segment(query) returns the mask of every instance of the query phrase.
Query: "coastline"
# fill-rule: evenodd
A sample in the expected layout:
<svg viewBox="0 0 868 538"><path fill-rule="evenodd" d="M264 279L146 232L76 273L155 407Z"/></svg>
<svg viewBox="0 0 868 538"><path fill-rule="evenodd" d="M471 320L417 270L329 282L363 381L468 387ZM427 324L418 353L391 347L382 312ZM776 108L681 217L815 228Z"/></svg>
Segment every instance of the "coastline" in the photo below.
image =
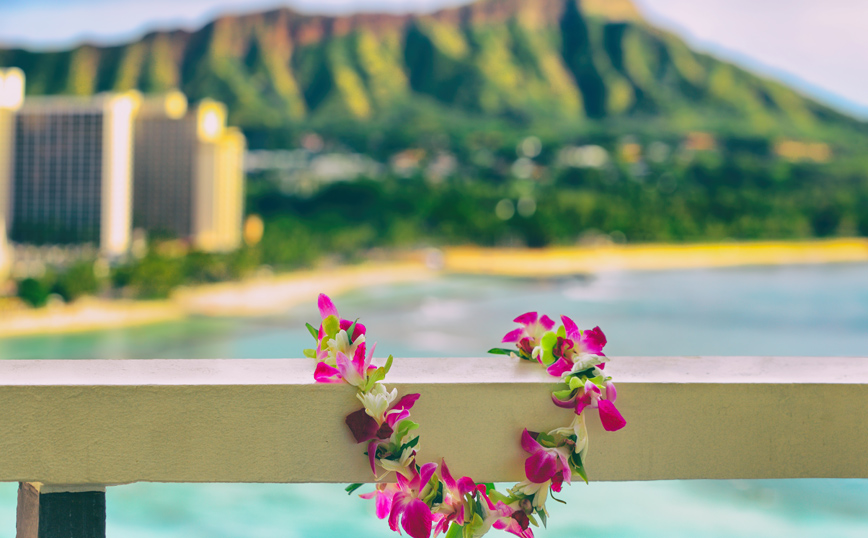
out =
<svg viewBox="0 0 868 538"><path fill-rule="evenodd" d="M72 304L0 313L0 338L84 332L183 320L192 315L217 316L256 316L278 313L301 303L315 301L320 292L335 295L363 286L421 281L432 278L438 273L429 269L420 261L385 262L381 262L314 270L308 270L241 281L202 285L175 290L170 299L159 301L139 301L84 298Z"/></svg>
<svg viewBox="0 0 868 538"><path fill-rule="evenodd" d="M527 249L468 247L447 247L433 256L418 252L407 255L401 261L364 263L359 265L307 270L240 281L204 285L177 289L169 300L157 301L139 301L86 298L69 305L58 305L47 308L0 312L0 338L95 331L182 320L190 316L259 316L279 313L299 304L314 301L320 292L337 295L359 287L424 281L442 274L458 274L526 278L549 278L614 271L655 271L731 267L868 262L868 239L833 239L819 241L686 244L605 245Z"/></svg>
<svg viewBox="0 0 868 538"><path fill-rule="evenodd" d="M792 265L868 262L868 240L855 238L801 241L774 241L734 243L603 245L531 249L456 247L444 249L444 270L448 273L533 278L555 277L616 271L652 271L754 266Z"/></svg>

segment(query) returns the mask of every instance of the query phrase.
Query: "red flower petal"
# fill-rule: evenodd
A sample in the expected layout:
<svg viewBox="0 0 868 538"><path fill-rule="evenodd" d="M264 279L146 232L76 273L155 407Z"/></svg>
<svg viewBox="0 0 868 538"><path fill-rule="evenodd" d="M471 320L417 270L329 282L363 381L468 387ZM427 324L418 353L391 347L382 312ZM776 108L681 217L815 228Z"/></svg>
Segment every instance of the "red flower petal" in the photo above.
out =
<svg viewBox="0 0 868 538"><path fill-rule="evenodd" d="M373 418L369 416L363 408L347 416L345 421L358 444L375 438L381 426Z"/></svg>
<svg viewBox="0 0 868 538"><path fill-rule="evenodd" d="M560 377L563 373L568 372L572 369L573 364L569 361L562 357L547 368L547 372L552 376L556 377Z"/></svg>
<svg viewBox="0 0 868 538"><path fill-rule="evenodd" d="M375 466L377 452L381 441L376 440L372 440L368 445L367 451L370 465L373 474L376 476L376 464Z"/></svg>
<svg viewBox="0 0 868 538"><path fill-rule="evenodd" d="M330 315L334 315L339 318L338 312L335 306L329 297L324 294L320 294L318 297L318 307L322 318L324 319Z"/></svg>
<svg viewBox="0 0 868 538"><path fill-rule="evenodd" d="M518 328L506 334L502 339L502 343L513 343L518 342L526 330L523 328Z"/></svg>
<svg viewBox="0 0 868 538"><path fill-rule="evenodd" d="M319 383L338 383L342 380L339 370L323 362L317 364L314 375L315 381Z"/></svg>
<svg viewBox="0 0 868 538"><path fill-rule="evenodd" d="M595 327L594 329L584 331L581 338L583 347L585 352L597 355L603 355L602 351L607 342L605 335L599 327Z"/></svg>
<svg viewBox="0 0 868 538"><path fill-rule="evenodd" d="M399 411L408 410L412 408L417 400L420 398L420 394L408 394L403 397L389 409L389 413L386 417L386 420L392 428L396 422L401 418L402 413L394 413L391 411Z"/></svg>
<svg viewBox="0 0 868 538"><path fill-rule="evenodd" d="M422 465L419 472L420 482L419 490L420 488L420 492L430 480L437 468L437 464L433 462L430 462Z"/></svg>
<svg viewBox="0 0 868 538"><path fill-rule="evenodd" d="M523 314L514 319L514 322L517 323L522 324L526 326L537 321L538 317L538 312L529 312L524 314Z"/></svg>
<svg viewBox="0 0 868 538"><path fill-rule="evenodd" d="M528 431L525 427L522 433L521 438L521 445L524 450L532 454L542 449L542 447L536 440Z"/></svg>
<svg viewBox="0 0 868 538"><path fill-rule="evenodd" d="M601 421L603 426L606 431L616 431L622 428L626 425L626 421L611 401L601 399L598 403Z"/></svg>
<svg viewBox="0 0 868 538"><path fill-rule="evenodd" d="M561 318L565 331L567 337L572 340L577 340L581 338L581 334L577 326L574 321L570 318L562 314Z"/></svg>
<svg viewBox="0 0 868 538"><path fill-rule="evenodd" d="M445 459L441 458L441 462L440 466L441 472L441 477L444 483L448 489L452 490L456 490L458 486L456 482L452 476L446 464Z"/></svg>
<svg viewBox="0 0 868 538"><path fill-rule="evenodd" d="M544 450L539 450L526 459L525 464L525 470L526 476L531 482L538 483L543 483L551 479L557 471L557 458L553 455Z"/></svg>
<svg viewBox="0 0 868 538"><path fill-rule="evenodd" d="M430 509L426 503L419 499L413 499L407 506L403 512L402 521L402 526L407 533L413 538L430 538L432 527L432 514Z"/></svg>

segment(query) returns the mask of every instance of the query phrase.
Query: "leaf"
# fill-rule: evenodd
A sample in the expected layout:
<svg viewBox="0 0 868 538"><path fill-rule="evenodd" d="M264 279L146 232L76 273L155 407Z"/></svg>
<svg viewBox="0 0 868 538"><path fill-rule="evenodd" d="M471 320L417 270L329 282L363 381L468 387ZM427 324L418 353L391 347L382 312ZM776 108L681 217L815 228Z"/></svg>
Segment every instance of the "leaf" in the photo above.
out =
<svg viewBox="0 0 868 538"><path fill-rule="evenodd" d="M594 384L601 388L605 388L605 381L603 377L601 376L598 376L594 377L589 377L588 380L592 382Z"/></svg>
<svg viewBox="0 0 868 538"><path fill-rule="evenodd" d="M550 331L544 334L541 340L541 347L542 351L541 356L542 361L545 366L549 366L558 360L554 357L553 350L554 347L557 343L557 335Z"/></svg>
<svg viewBox="0 0 868 538"><path fill-rule="evenodd" d="M509 356L510 354L514 352L514 350L512 350L504 348L493 348L486 352L490 354L501 355L505 355Z"/></svg>
<svg viewBox="0 0 868 538"><path fill-rule="evenodd" d="M464 538L470 538L476 535L478 530L482 528L484 524L484 515L482 512L481 505L476 502L475 511L472 520L463 527L463 534Z"/></svg>
<svg viewBox="0 0 868 538"><path fill-rule="evenodd" d="M311 323L307 323L305 324L310 333L316 341L319 341L319 331L310 324Z"/></svg>
<svg viewBox="0 0 868 538"><path fill-rule="evenodd" d="M528 515L527 515L529 523L534 526L539 528L539 524L536 519L532 514ZM542 524L545 525L545 524L546 523Z"/></svg>
<svg viewBox="0 0 868 538"><path fill-rule="evenodd" d="M346 490L349 496L351 494L364 485L365 484L359 483L353 483L355 484L351 484L345 488L345 492Z"/></svg>
<svg viewBox="0 0 868 538"><path fill-rule="evenodd" d="M553 392L552 395L558 399L564 402L569 401L572 397L575 389L567 389Z"/></svg>
<svg viewBox="0 0 868 538"><path fill-rule="evenodd" d="M423 492L427 486L431 486L430 491L426 496L420 498L429 506L442 503L443 499L443 484L435 472L429 480L428 484L421 486Z"/></svg>
<svg viewBox="0 0 868 538"><path fill-rule="evenodd" d="M456 523L454 521L450 526L446 534L445 533L445 538L461 538L463 534L462 527Z"/></svg>
<svg viewBox="0 0 868 538"><path fill-rule="evenodd" d="M397 452L398 455L403 454L404 451L408 448L413 448L417 445L419 441L419 437L414 437L412 440L400 446L399 450Z"/></svg>
<svg viewBox="0 0 868 538"><path fill-rule="evenodd" d="M328 338L334 338L340 330L340 321L337 317L333 315L329 315L323 320L322 324L324 332Z"/></svg>
<svg viewBox="0 0 868 538"><path fill-rule="evenodd" d="M535 439L542 445L548 448L553 448L557 446L557 442L553 436L546 433L539 433Z"/></svg>
<svg viewBox="0 0 868 538"><path fill-rule="evenodd" d="M586 472L583 466L578 468L577 467L576 471L584 481L587 485L589 482L588 477Z"/></svg>
<svg viewBox="0 0 868 538"><path fill-rule="evenodd" d="M316 357L316 351L313 349L305 349L304 348L303 353L305 357L315 359Z"/></svg>
<svg viewBox="0 0 868 538"><path fill-rule="evenodd" d="M536 512L536 513L540 518L544 527L547 527L547 516L544 510L540 509L539 508Z"/></svg>
<svg viewBox="0 0 868 538"><path fill-rule="evenodd" d="M358 322L358 317L352 324L347 331L348 338L351 343L354 342L354 338L353 334L355 330L355 328Z"/></svg>
<svg viewBox="0 0 868 538"><path fill-rule="evenodd" d="M486 491L492 501L496 502L501 501L508 505L515 501L516 499L512 497L508 497L496 490Z"/></svg>
<svg viewBox="0 0 868 538"><path fill-rule="evenodd" d="M370 391L377 382L383 380L387 372L382 367L377 369L369 376L363 391L366 393Z"/></svg>
<svg viewBox="0 0 868 538"><path fill-rule="evenodd" d="M396 439L400 442L403 438L408 433L413 430L419 428L419 424L414 422L409 419L405 419L398 423L396 430Z"/></svg>
<svg viewBox="0 0 868 538"><path fill-rule="evenodd" d="M569 462L572 470L576 472L584 481L587 485L588 481L588 477L582 462L581 457L578 453L574 453L569 457Z"/></svg>
<svg viewBox="0 0 868 538"><path fill-rule="evenodd" d="M385 366L383 367L385 374L388 374L391 368L393 361L393 356L389 355L386 362Z"/></svg>

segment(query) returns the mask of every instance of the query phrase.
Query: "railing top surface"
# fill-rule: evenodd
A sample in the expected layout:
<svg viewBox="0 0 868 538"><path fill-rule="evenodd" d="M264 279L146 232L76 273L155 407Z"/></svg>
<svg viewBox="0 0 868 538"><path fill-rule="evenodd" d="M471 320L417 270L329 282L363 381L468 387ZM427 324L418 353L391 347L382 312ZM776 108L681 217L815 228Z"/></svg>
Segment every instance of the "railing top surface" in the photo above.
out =
<svg viewBox="0 0 868 538"><path fill-rule="evenodd" d="M32 386L219 385L313 385L314 360L306 359L154 359L146 360L0 360L0 386ZM615 357L607 366L607 372L621 383L749 383L868 384L868 357L748 357L684 356L680 357ZM557 381L536 365L501 356L488 357L406 358L395 359L387 382L404 384L531 383L552 383Z"/></svg>
<svg viewBox="0 0 868 538"><path fill-rule="evenodd" d="M156 359L148 360L0 360L0 386L131 386L168 385L172 386L229 385L313 385L314 361L307 359ZM868 384L868 357L768 357L679 356L675 357L616 357L607 366L607 372L620 383L679 383ZM397 358L388 377L388 383L404 384L552 383L557 381L536 365L501 356L467 358Z"/></svg>

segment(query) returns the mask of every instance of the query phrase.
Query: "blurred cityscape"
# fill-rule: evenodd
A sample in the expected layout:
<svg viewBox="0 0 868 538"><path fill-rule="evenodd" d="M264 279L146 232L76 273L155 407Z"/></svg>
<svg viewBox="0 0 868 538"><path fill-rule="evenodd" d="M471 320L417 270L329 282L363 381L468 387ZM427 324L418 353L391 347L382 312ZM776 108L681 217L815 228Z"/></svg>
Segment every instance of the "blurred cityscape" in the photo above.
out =
<svg viewBox="0 0 868 538"><path fill-rule="evenodd" d="M652 26L628 0L483 0L429 14L318 16L280 8L258 13L221 16L198 30L156 31L128 43L105 46L84 43L63 51L0 50L0 271L4 309L96 295L108 298L165 298L181 286L367 259L371 256L449 246L522 247L805 239L868 236L868 125L779 83L690 48L680 37Z"/></svg>

